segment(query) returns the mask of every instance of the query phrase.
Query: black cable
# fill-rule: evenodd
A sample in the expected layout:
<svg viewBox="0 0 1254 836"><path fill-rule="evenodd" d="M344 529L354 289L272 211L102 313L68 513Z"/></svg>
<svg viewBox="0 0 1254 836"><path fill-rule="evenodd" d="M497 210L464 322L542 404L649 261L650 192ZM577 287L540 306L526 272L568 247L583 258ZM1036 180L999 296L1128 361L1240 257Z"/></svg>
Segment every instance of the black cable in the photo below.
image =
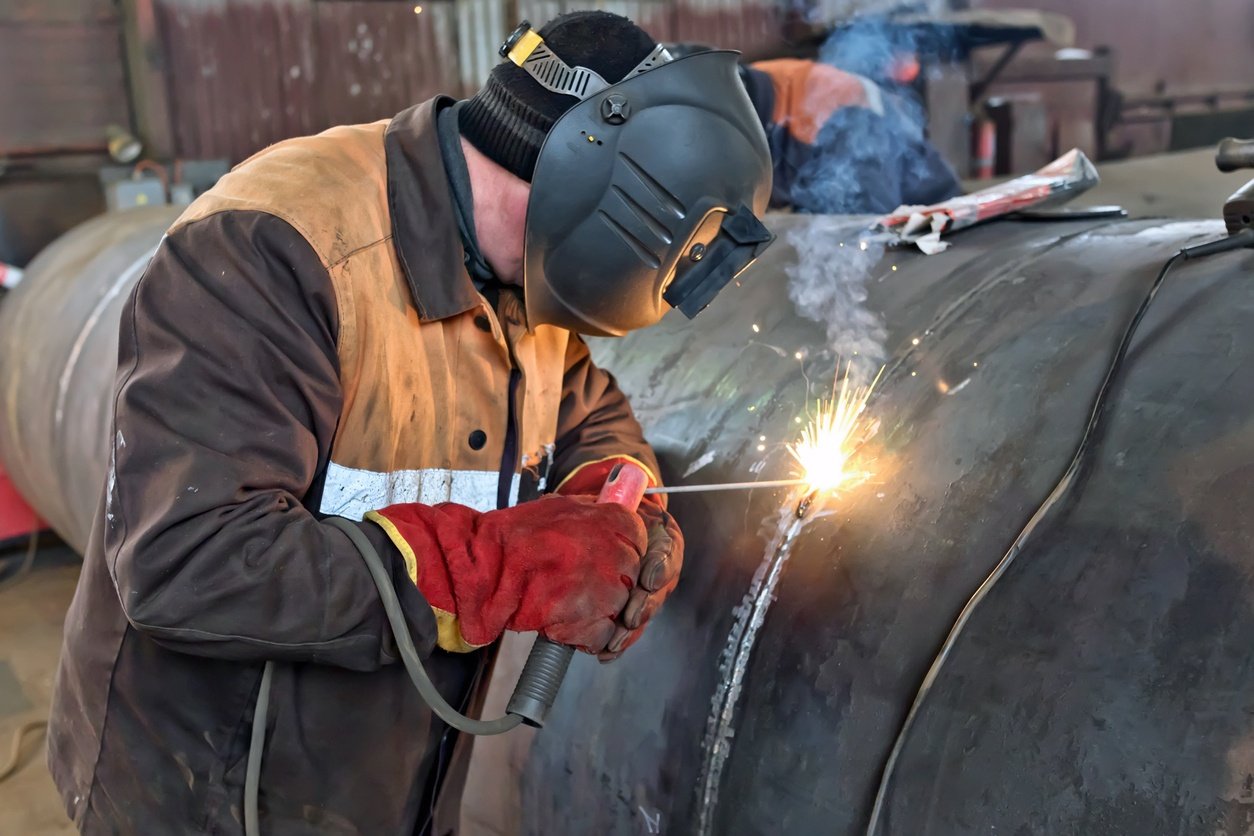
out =
<svg viewBox="0 0 1254 836"><path fill-rule="evenodd" d="M18 772L22 764L21 753L23 740L28 733L45 730L48 724L47 720L33 720L22 724L15 731L12 741L10 757L7 763L0 767L0 783L4 782Z"/></svg>
<svg viewBox="0 0 1254 836"><path fill-rule="evenodd" d="M358 527L346 519L332 516L325 521L345 532L360 553L375 583L404 666L421 697L438 717L453 728L476 735L500 734L516 727L524 721L521 716L510 714L491 721L478 720L460 713L445 700L427 674L416 649L391 579L382 559ZM246 836L259 836L259 784L274 662L267 661L264 667L252 723L248 763L246 769L244 811Z"/></svg>
<svg viewBox="0 0 1254 836"><path fill-rule="evenodd" d="M1092 404L1089 417L1068 467L1045 499L1032 514L1005 554L964 605L922 682L885 763L866 831L867 836L876 836L885 808L885 803L898 761L908 735L942 668L973 613L1023 550L1027 541L1045 518L1069 492L1083 468L1087 454L1109 407L1106 400L1114 381L1121 369L1133 337L1169 271L1180 259L1190 259L1254 245L1254 230L1248 229L1218 241L1181 249L1165 262L1125 329Z"/></svg>
<svg viewBox="0 0 1254 836"><path fill-rule="evenodd" d="M266 725L274 665L274 661L267 661L264 666L256 704L251 732L245 783L244 823L246 836L260 836L259 817L259 784Z"/></svg>
<svg viewBox="0 0 1254 836"><path fill-rule="evenodd" d="M414 685L425 702L440 719L457 730L477 735L491 735L503 733L516 727L523 721L519 715L508 715L489 721L477 720L461 713L445 700L427 674L414 644L403 612L387 569L373 546L357 526L344 518L330 517L326 521L345 532L361 554L374 580L403 663Z"/></svg>
<svg viewBox="0 0 1254 836"><path fill-rule="evenodd" d="M38 552L39 539L40 533L36 531L31 533L26 552L21 564L15 570L0 577L0 592L16 585L29 573L32 568Z"/></svg>

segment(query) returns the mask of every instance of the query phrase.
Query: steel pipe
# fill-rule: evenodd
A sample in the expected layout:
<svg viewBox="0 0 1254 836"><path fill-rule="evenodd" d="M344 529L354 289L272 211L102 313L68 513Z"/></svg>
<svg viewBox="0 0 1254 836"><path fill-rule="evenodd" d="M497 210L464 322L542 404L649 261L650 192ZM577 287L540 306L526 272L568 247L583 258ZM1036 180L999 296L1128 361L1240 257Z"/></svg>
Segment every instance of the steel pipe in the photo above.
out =
<svg viewBox="0 0 1254 836"><path fill-rule="evenodd" d="M610 666L577 657L543 733L477 745L463 821L491 833L863 834L904 718L955 619L1066 468L1118 337L1164 260L1177 249L1223 235L1219 222L1087 221L1044 224L995 223L953 236L950 251L930 257L891 251L859 277L849 269L853 233L829 218L776 218L780 241L759 266L692 323L674 322L593 347L598 361L613 369L659 452L667 483L782 478L804 402L830 386L835 361L828 332L796 310L798 262L842 292L848 304L825 311L884 339L886 370L868 410L880 421L872 479L798 524L773 492L676 494L670 502L689 544L682 582L635 647ZM1244 826L1254 765L1254 668L1247 659L1254 632L1254 377L1254 252L1181 263L1153 303L1114 389L1111 419L1070 499L1046 519L961 632L904 742L875 834L1234 832ZM503 690L494 680L489 713Z"/></svg>
<svg viewBox="0 0 1254 836"><path fill-rule="evenodd" d="M1223 234L1220 223L1102 220L990 224L953 236L951 250L928 258L907 250L859 261L855 221L795 216L771 220L781 240L755 269L692 323L676 321L593 347L600 363L614 370L659 452L668 485L787 478L788 456L808 399L827 392L838 358L882 354L887 367L868 410L880 421L869 481L799 520L780 491L675 494L670 503L688 538L685 578L636 646L610 666L577 657L544 731L478 741L462 811L467 826L488 833L863 833L903 719L955 618L1065 469L1116 339L1164 260L1176 250ZM1045 521L960 634L901 748L876 834L1238 832L1245 827L1254 762L1254 670L1247 653L1254 640L1254 374L1254 254L1246 252L1181 263L1151 308L1113 395L1111 418L1072 497ZM33 264L25 282L0 305L0 458L41 513L80 548L91 525L103 480L118 314L124 296L171 217L152 211L101 218L68 235ZM530 640L499 659L484 716L500 714Z"/></svg>
<svg viewBox="0 0 1254 836"><path fill-rule="evenodd" d="M97 511L107 463L107 436L117 351L118 327L121 308L161 237L178 212L168 206L106 214L85 223L56 240L30 263L22 283L0 300L0 459L19 490L66 541L82 552Z"/></svg>

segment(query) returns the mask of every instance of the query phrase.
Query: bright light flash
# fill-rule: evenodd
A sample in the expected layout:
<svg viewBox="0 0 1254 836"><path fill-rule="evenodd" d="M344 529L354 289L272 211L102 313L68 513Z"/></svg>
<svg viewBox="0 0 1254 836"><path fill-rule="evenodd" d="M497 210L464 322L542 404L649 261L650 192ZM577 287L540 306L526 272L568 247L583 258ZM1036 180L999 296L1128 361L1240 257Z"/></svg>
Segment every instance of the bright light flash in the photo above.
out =
<svg viewBox="0 0 1254 836"><path fill-rule="evenodd" d="M883 369L868 386L851 385L848 365L843 377L830 398L822 398L817 401L810 421L802 430L801 437L787 448L801 468L801 475L814 491L836 491L854 486L866 480L871 473L853 468L849 464L858 446L870 433L871 422L864 415L866 406Z"/></svg>

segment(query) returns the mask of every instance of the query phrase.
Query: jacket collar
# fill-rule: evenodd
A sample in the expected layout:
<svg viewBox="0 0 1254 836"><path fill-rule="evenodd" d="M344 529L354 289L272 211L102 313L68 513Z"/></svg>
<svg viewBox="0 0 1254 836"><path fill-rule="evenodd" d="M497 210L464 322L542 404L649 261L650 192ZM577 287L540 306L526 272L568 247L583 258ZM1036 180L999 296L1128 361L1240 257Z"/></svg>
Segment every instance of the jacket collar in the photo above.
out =
<svg viewBox="0 0 1254 836"><path fill-rule="evenodd" d="M448 174L440 151L436 118L439 111L454 103L450 97L437 97L403 111L392 120L385 133L388 191L394 245L421 321L431 321L451 317L477 307L482 300L467 271Z"/></svg>

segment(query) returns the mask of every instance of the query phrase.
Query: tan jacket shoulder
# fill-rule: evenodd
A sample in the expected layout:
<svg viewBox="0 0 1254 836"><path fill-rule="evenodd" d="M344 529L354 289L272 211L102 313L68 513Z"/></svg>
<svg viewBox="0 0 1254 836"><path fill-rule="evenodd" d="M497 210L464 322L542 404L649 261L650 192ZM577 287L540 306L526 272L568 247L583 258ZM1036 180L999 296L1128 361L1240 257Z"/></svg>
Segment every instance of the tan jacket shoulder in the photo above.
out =
<svg viewBox="0 0 1254 836"><path fill-rule="evenodd" d="M314 136L291 139L269 146L238 165L188 207L171 228L171 232L196 221L225 211L255 211L271 214L287 222L308 241L326 267L331 267L357 251L391 237L384 135L390 119L373 123L335 127Z"/></svg>

